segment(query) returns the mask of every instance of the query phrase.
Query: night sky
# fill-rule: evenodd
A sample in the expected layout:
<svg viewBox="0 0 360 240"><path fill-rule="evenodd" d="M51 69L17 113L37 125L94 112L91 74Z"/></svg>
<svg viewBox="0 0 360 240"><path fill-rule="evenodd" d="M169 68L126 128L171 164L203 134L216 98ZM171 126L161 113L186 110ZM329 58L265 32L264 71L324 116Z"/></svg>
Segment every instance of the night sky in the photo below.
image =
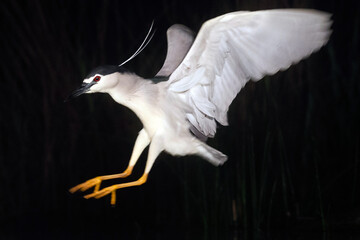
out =
<svg viewBox="0 0 360 240"><path fill-rule="evenodd" d="M0 3L1 48L0 97L0 238L5 239L195 239L355 239L360 236L360 97L359 50L360 6L358 1L282 0L194 1L14 1L6 0ZM221 167L215 167L200 158L192 156L178 158L162 153L155 163L146 184L142 186L117 190L117 206L111 206L109 196L96 200L82 198L82 193L70 194L68 189L95 176L122 172L126 168L136 137L142 126L135 114L128 109L116 103L106 94L84 95L64 104L64 99L76 88L91 69L104 64L118 64L127 59L140 45L153 20L156 32L148 47L125 67L145 78L152 78L161 67L166 54L166 31L172 24L181 23L197 32L204 21L228 12L244 10L260 10L274 8L312 8L332 13L333 33L327 45L307 59L285 71L256 82L249 82L234 101L229 110L229 127L218 127L216 137L207 143L229 156L229 160ZM135 180L141 176L145 165L147 151L145 149L131 177L127 180ZM126 180L112 180L101 184L106 186Z"/></svg>

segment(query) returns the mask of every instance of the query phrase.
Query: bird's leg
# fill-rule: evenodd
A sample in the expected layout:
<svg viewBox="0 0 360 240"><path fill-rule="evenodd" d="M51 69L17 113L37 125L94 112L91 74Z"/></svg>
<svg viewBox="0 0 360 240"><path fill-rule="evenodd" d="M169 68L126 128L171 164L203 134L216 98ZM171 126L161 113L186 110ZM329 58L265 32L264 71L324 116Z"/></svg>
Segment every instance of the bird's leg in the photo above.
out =
<svg viewBox="0 0 360 240"><path fill-rule="evenodd" d="M139 133L138 137L137 137L131 157L128 166L124 172L117 174L108 175L95 177L85 182L74 187L69 190L72 194L73 193L79 190L84 191L85 191L94 186L95 186L94 191L94 192L98 192L100 188L100 185L103 180L106 180L118 178L124 178L130 175L134 166L145 148L150 142L150 140L145 130L143 128Z"/></svg>
<svg viewBox="0 0 360 240"><path fill-rule="evenodd" d="M116 190L122 188L141 185L145 183L147 180L148 175L152 167L155 160L160 153L163 149L163 144L162 146L161 141L157 141L156 139L153 139L150 145L147 162L146 165L144 173L138 180L131 182L113 185L109 187L107 187L97 192L84 196L86 199L94 197L95 199L101 198L111 193L111 204L115 206L116 200Z"/></svg>

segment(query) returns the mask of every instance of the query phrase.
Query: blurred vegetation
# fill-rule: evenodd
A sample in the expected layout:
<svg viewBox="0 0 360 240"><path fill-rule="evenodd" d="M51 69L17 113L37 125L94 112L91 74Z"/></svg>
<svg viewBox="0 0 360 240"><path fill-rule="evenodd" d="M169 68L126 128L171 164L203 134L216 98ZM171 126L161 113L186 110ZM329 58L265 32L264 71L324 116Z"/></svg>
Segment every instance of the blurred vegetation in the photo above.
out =
<svg viewBox="0 0 360 240"><path fill-rule="evenodd" d="M360 7L357 1L264 0L250 1L143 1L7 1L0 2L1 33L0 110L0 229L3 236L52 238L118 237L170 239L186 239L196 237L202 239L263 239L269 236L280 239L310 232L323 237L335 236L340 231L350 234L360 227L359 162L360 132L359 25ZM166 53L166 30L171 24L182 23L197 31L205 20L227 12L239 10L253 10L288 7L313 8L333 13L333 34L327 46L290 69L255 83L248 83L231 106L229 113L230 127L219 127L216 138L209 141L211 145L228 155L230 160L223 166L216 168L196 157L175 158L165 154L161 155L152 170L148 183L140 187L119 190L117 207L111 207L109 198L97 200L83 200L80 194L70 195L69 188L97 175L116 173L125 169L141 123L131 111L113 102L109 96L101 94L87 95L65 104L62 100L80 84L87 72L98 65L120 63L133 53L141 42L154 18L157 31L155 37L144 52L125 66L143 77L151 77L160 69ZM144 167L147 152L145 150L130 181L140 176ZM104 186L115 182L108 181Z"/></svg>

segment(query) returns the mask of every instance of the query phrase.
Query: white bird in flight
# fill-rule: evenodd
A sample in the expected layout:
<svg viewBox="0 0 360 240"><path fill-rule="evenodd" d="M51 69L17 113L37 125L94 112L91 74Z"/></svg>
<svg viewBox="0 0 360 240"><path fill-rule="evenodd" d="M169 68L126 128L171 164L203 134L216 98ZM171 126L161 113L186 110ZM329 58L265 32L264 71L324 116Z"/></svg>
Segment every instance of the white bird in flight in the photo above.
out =
<svg viewBox="0 0 360 240"><path fill-rule="evenodd" d="M140 119L144 127L138 134L128 166L123 173L95 177L70 189L72 193L79 190L84 191L94 186L94 192L85 196L85 198L100 198L111 193L111 205L116 203L116 189L140 185L146 182L150 171L158 155L163 151L175 156L198 155L216 166L221 165L227 160L227 156L206 144L207 137L215 137L217 123L228 125L227 112L231 103L239 92L249 80L257 81L264 77L286 69L318 50L327 42L331 33L331 14L310 9L275 9L254 12L242 11L229 13L209 20L204 23L195 39L191 30L184 26L177 24L170 27L167 32L168 47L166 59L163 66L154 79L145 79L125 69L122 65L133 58L143 50L151 39L151 28L139 49L129 59L119 66L100 66L89 73L80 88L72 93L68 99L87 93L108 93L116 102L130 108ZM130 175L140 155L149 144L149 149L144 173L138 180L114 185L100 189L100 185L103 180L126 177ZM153 82L155 78L164 80L157 83Z"/></svg>

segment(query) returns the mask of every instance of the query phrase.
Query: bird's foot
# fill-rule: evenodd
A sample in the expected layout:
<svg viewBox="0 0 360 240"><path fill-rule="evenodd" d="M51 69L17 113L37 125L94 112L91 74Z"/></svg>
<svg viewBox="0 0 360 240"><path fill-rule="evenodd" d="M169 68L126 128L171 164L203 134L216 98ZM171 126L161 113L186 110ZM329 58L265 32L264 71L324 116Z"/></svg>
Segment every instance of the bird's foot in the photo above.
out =
<svg viewBox="0 0 360 240"><path fill-rule="evenodd" d="M93 178L81 184L79 184L69 190L72 194L73 193L79 190L81 191L85 191L94 186L95 186L94 191L94 193L99 191L100 185L102 181L102 177L100 176Z"/></svg>
<svg viewBox="0 0 360 240"><path fill-rule="evenodd" d="M135 181L131 182L113 185L105 188L99 191L95 192L91 194L86 195L83 197L87 199L91 198L95 198L98 199L103 197L111 193L111 205L115 205L116 201L116 190L122 188L141 185L146 182L147 178L147 174L144 174L141 178Z"/></svg>
<svg viewBox="0 0 360 240"><path fill-rule="evenodd" d="M124 178L130 175L132 171L132 166L130 166L122 173L110 175L99 176L91 179L81 184L77 185L69 190L72 194L73 193L79 190L84 191L85 191L94 186L95 186L94 191L94 193L99 191L101 182L104 180L106 180L118 178Z"/></svg>

